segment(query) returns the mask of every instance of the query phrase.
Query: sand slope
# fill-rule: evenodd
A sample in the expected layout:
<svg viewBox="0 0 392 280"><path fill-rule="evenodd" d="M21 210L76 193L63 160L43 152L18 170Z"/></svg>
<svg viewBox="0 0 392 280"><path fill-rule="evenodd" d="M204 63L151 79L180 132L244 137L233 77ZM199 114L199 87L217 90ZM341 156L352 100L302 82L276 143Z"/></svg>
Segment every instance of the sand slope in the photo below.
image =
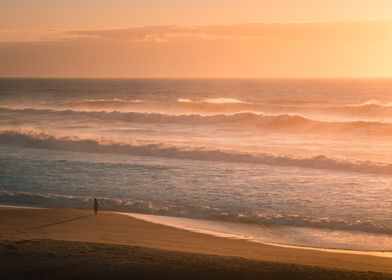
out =
<svg viewBox="0 0 392 280"><path fill-rule="evenodd" d="M331 269L339 269L355 271L370 271L392 273L392 259L370 256L333 253L278 247L248 242L241 240L232 240L195 233L150 223L109 212L102 212L98 215L94 215L92 211L69 209L38 209L0 208L0 239L3 246L9 245L19 247L14 244L24 244L16 241L40 239L85 242L107 244L127 245L144 247L176 252L190 253L237 257L253 260L280 263L316 266Z"/></svg>
<svg viewBox="0 0 392 280"><path fill-rule="evenodd" d="M208 280L231 279L235 280L242 279L304 280L309 279L325 280L330 279L343 280L362 279L392 279L392 275L388 275L372 272L357 272L330 270L314 267L255 261L233 257L227 257L199 254L185 253L125 245L102 244L66 241L40 240L30 240L26 241L0 242L0 279L145 279L174 280L181 279L194 280L199 279Z"/></svg>

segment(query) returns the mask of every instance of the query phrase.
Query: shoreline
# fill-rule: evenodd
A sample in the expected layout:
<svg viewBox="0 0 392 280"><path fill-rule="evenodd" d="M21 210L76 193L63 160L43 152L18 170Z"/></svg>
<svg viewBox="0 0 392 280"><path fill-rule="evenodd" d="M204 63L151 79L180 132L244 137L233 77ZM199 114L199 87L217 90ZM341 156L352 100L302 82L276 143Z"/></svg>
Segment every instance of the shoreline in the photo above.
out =
<svg viewBox="0 0 392 280"><path fill-rule="evenodd" d="M24 240L53 240L118 245L139 246L143 248L159 249L165 251L219 256L224 257L237 257L250 260L285 264L300 265L352 271L372 271L392 274L392 259L378 256L332 252L299 248L291 248L265 244L236 239L218 237L189 231L158 224L147 222L113 212L101 211L97 216L88 210L48 208L42 209L7 207L0 207L1 224L0 229L0 242L16 242Z"/></svg>
<svg viewBox="0 0 392 280"><path fill-rule="evenodd" d="M237 224L237 223L217 221L213 220L204 220L200 219L179 217L137 213L105 210L101 212L113 213L126 216L146 222L192 232L221 238L243 240L249 242L259 243L264 245L295 249L310 250L324 252L339 253L343 254L366 255L388 258L392 258L392 251L359 250L317 247L268 242L264 242L259 240L256 240L249 236L243 236L233 233L225 233L207 229L199 228L199 223L207 222L212 223ZM82 208L59 208L45 207L22 205L24 206L16 205L6 205L0 204L0 208L29 209L58 209L83 210L90 211ZM173 220L182 220L191 221L193 224L185 226L178 223L173 222Z"/></svg>
<svg viewBox="0 0 392 280"><path fill-rule="evenodd" d="M191 218L176 217L159 215L145 214L128 212L114 211L99 211L102 212L113 213L122 215L146 222L192 232L221 238L243 240L249 242L259 243L265 245L286 248L306 250L315 251L345 254L362 255L366 255L387 258L392 258L392 251L358 250L334 248L315 247L309 246L287 244L256 240L251 236L247 236L236 234L232 232L224 232L201 227L200 224L204 222L230 224L236 225L236 223L197 219ZM5 205L0 204L0 208L29 209L60 209L58 208L49 208L33 206ZM185 225L175 221L186 221L189 223ZM73 208L63 208L66 209L75 209ZM76 209L79 210L86 210L84 209Z"/></svg>
<svg viewBox="0 0 392 280"><path fill-rule="evenodd" d="M207 220L201 220L189 218L180 218L168 216L163 216L146 214L132 213L113 211L116 213L138 219L148 222L180 229L222 238L244 240L250 242L260 243L261 244L279 247L296 249L311 250L325 252L348 254L363 255L377 256L379 257L392 258L392 252L390 251L357 250L345 249L316 247L295 245L279 243L265 242L257 240L251 237L240 236L233 233L226 233L209 230L207 229L197 228L198 221L202 222ZM190 226L182 226L169 221L174 219L181 220L193 220L195 223L194 227ZM231 224L230 222L222 222L224 223Z"/></svg>

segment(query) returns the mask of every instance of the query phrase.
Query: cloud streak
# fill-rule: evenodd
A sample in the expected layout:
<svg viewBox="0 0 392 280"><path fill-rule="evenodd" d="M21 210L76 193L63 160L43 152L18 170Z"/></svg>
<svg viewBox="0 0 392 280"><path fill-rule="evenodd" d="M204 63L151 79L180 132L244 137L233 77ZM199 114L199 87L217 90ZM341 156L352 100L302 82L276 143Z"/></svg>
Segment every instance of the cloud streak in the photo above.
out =
<svg viewBox="0 0 392 280"><path fill-rule="evenodd" d="M117 29L87 30L73 30L65 31L66 35L105 38L106 39L142 42L148 41L161 42L186 38L211 39L233 38L240 39L248 38L259 39L295 40L310 41L335 41L339 42L356 41L379 41L392 39L392 21L342 21L340 22L310 23L262 23L223 25L189 26L170 25L148 26Z"/></svg>

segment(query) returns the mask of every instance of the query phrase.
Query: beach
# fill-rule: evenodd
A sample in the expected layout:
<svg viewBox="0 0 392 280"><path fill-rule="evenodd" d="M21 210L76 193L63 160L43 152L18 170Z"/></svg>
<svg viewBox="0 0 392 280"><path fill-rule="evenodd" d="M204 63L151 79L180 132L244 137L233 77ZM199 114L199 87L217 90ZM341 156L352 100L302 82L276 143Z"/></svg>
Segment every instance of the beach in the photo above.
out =
<svg viewBox="0 0 392 280"><path fill-rule="evenodd" d="M109 276L123 278L131 276L147 279L236 279L259 279L263 277L270 279L332 279L392 279L392 258L374 256L280 247L242 240L216 237L147 222L112 212L101 211L97 216L92 211L76 209L51 209L0 207L0 224L1 262L0 275L2 279L21 278L39 278L45 274L46 279L79 277L104 278Z"/></svg>
<svg viewBox="0 0 392 280"><path fill-rule="evenodd" d="M245 280L249 279L294 280L392 279L392 54L392 1L310 1L306 0L288 1L178 1L103 0L99 1L4 1L0 6L0 279L50 279Z"/></svg>

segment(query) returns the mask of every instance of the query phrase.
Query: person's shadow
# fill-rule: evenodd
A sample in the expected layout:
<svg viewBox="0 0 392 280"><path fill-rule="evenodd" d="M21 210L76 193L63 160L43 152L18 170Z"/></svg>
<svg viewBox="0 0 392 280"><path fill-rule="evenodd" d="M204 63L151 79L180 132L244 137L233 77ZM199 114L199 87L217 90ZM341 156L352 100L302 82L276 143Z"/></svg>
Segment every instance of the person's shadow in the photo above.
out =
<svg viewBox="0 0 392 280"><path fill-rule="evenodd" d="M22 230L23 232L32 230L44 228L53 226L70 222L77 220L83 219L91 216L95 216L92 214L88 215L73 218L57 222L49 224L33 227Z"/></svg>

